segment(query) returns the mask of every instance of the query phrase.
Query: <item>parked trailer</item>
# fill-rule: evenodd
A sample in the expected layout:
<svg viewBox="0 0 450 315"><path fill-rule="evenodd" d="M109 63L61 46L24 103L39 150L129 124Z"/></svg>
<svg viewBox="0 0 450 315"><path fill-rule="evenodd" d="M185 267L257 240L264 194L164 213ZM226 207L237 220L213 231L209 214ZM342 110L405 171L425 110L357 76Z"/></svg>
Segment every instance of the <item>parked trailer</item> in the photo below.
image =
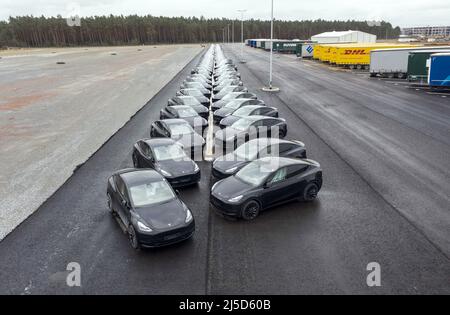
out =
<svg viewBox="0 0 450 315"><path fill-rule="evenodd" d="M370 61L370 52L375 49L387 48L418 47L407 44L376 43L360 43L358 44L344 44L322 45L316 45L315 53L318 57L319 60L340 66L343 66L353 68L364 68L369 69ZM319 49L320 54L316 54L317 47L321 47Z"/></svg>
<svg viewBox="0 0 450 315"><path fill-rule="evenodd" d="M450 53L450 47L449 50L435 50L433 46L433 49L423 50L419 50L410 52L408 57L407 76L408 81L413 82L424 84L428 84L428 79L430 63L431 55L438 53Z"/></svg>
<svg viewBox="0 0 450 315"><path fill-rule="evenodd" d="M316 44L312 43L305 43L301 45L300 54L297 54L298 57L305 58L313 58L314 51L315 47Z"/></svg>
<svg viewBox="0 0 450 315"><path fill-rule="evenodd" d="M429 86L434 87L443 87L450 88L450 53L438 53L432 55L431 58L429 71L428 82Z"/></svg>
<svg viewBox="0 0 450 315"><path fill-rule="evenodd" d="M450 50L450 46L437 46L435 47L418 47L398 48L380 49L372 50L370 53L370 76L372 77L379 76L384 77L407 78L408 74L408 64L409 56L411 52L423 50L428 52L431 48L436 52Z"/></svg>

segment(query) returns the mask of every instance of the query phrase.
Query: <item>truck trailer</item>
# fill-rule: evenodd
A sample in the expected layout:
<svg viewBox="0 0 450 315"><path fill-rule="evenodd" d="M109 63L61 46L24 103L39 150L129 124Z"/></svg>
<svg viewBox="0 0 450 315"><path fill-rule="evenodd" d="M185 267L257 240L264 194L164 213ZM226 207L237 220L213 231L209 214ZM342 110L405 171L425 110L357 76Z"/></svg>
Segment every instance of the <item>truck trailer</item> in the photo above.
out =
<svg viewBox="0 0 450 315"><path fill-rule="evenodd" d="M445 51L450 51L450 46L437 46L435 47L417 47L397 48L377 49L370 51L370 76L373 77L377 76L386 77L392 77L405 79L408 75L408 65L409 57L411 52L428 51L432 48L434 52Z"/></svg>
<svg viewBox="0 0 450 315"><path fill-rule="evenodd" d="M441 87L450 88L450 53L439 53L431 55L430 64L429 70L428 81L429 86L434 87Z"/></svg>

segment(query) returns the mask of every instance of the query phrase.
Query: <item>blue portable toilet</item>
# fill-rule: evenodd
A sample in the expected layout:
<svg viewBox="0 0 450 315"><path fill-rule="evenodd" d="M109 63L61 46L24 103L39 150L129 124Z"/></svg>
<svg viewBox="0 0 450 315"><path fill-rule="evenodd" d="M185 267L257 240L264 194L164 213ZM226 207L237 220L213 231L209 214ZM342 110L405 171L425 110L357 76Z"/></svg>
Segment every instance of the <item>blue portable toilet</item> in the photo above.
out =
<svg viewBox="0 0 450 315"><path fill-rule="evenodd" d="M429 70L428 82L430 86L437 87L450 87L450 53L439 53L431 55L430 61Z"/></svg>

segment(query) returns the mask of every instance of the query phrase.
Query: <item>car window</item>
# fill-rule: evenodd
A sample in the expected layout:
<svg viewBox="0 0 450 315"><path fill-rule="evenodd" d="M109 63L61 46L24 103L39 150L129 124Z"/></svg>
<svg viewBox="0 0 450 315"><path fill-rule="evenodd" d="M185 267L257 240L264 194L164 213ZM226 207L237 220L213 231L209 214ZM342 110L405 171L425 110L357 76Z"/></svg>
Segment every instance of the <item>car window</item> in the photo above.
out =
<svg viewBox="0 0 450 315"><path fill-rule="evenodd" d="M286 180L287 176L287 169L288 168L284 167L277 171L277 172L271 180L270 183L272 184L280 182Z"/></svg>
<svg viewBox="0 0 450 315"><path fill-rule="evenodd" d="M155 157L157 161L174 160L181 159L186 157L186 155L184 151L180 145L176 144L170 144L170 145L154 147Z"/></svg>
<svg viewBox="0 0 450 315"><path fill-rule="evenodd" d="M267 114L271 111L271 109L263 107L258 109L259 115L263 115L263 116Z"/></svg>
<svg viewBox="0 0 450 315"><path fill-rule="evenodd" d="M170 187L169 184L164 181L159 181L150 183L138 185L130 187L130 192L132 201L135 207L141 207L167 202L174 199L176 197L173 191Z"/></svg>
<svg viewBox="0 0 450 315"><path fill-rule="evenodd" d="M281 153L285 153L291 150L294 147L291 144L287 143L281 143L279 146L279 152Z"/></svg>
<svg viewBox="0 0 450 315"><path fill-rule="evenodd" d="M263 124L263 125L267 127L271 127L277 124L278 122L278 121L271 119L264 119Z"/></svg>
<svg viewBox="0 0 450 315"><path fill-rule="evenodd" d="M288 178L291 178L301 174L305 172L309 167L308 165L294 165L288 167Z"/></svg>
<svg viewBox="0 0 450 315"><path fill-rule="evenodd" d="M141 148L141 150L145 156L149 156L150 150L148 144L144 142L141 142L140 146Z"/></svg>
<svg viewBox="0 0 450 315"><path fill-rule="evenodd" d="M121 176L117 176L116 182L118 191L122 197L126 198L126 188L124 183L120 177Z"/></svg>

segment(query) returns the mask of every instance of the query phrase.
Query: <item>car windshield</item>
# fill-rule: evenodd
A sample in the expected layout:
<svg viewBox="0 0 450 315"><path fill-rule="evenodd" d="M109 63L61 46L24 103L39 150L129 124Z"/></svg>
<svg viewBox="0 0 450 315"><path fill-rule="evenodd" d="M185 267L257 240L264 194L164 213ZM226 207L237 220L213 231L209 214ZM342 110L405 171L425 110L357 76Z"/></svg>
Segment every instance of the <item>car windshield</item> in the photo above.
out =
<svg viewBox="0 0 450 315"><path fill-rule="evenodd" d="M181 109L178 109L178 114L180 118L194 117L199 115L197 113L194 109L191 108L185 108Z"/></svg>
<svg viewBox="0 0 450 315"><path fill-rule="evenodd" d="M232 101L228 103L223 107L227 108L234 109L238 109L241 106L242 102L238 100L233 100L235 101Z"/></svg>
<svg viewBox="0 0 450 315"><path fill-rule="evenodd" d="M233 113L234 116L245 117L250 115L250 114L254 109L254 108L250 106L244 106L240 108Z"/></svg>
<svg viewBox="0 0 450 315"><path fill-rule="evenodd" d="M172 136L176 136L186 134L190 134L194 132L194 131L190 125L186 124L172 124L174 125L170 125L170 128Z"/></svg>
<svg viewBox="0 0 450 315"><path fill-rule="evenodd" d="M276 170L276 165L272 165L270 162L259 160L251 163L240 170L235 176L235 177L244 182L254 187L260 186L261 184L265 182L268 177Z"/></svg>
<svg viewBox="0 0 450 315"><path fill-rule="evenodd" d="M187 93L188 95L193 96L201 96L203 95L200 91L195 89L196 90L188 90Z"/></svg>
<svg viewBox="0 0 450 315"><path fill-rule="evenodd" d="M192 97L185 97L187 98L183 98L183 103L186 105L196 105L200 104L196 98Z"/></svg>
<svg viewBox="0 0 450 315"><path fill-rule="evenodd" d="M233 124L230 126L233 128L240 131L244 131L248 129L253 122L253 121L249 119L244 118L237 121Z"/></svg>
<svg viewBox="0 0 450 315"><path fill-rule="evenodd" d="M153 149L155 156L156 161L175 160L181 159L186 157L186 155L184 151L180 145L174 144L170 144L172 145L160 146L154 147Z"/></svg>
<svg viewBox="0 0 450 315"><path fill-rule="evenodd" d="M238 94L236 94L232 92L233 93L230 93L226 95L221 99L223 100L232 99L236 99L237 95Z"/></svg>
<svg viewBox="0 0 450 315"><path fill-rule="evenodd" d="M256 159L260 148L259 142L257 141L250 141L238 147L234 152L235 156L239 159L241 160L250 161Z"/></svg>
<svg viewBox="0 0 450 315"><path fill-rule="evenodd" d="M130 187L130 193L132 201L135 207L141 207L167 202L174 199L175 195L173 191L169 185L164 181L159 181L150 183L138 185Z"/></svg>

